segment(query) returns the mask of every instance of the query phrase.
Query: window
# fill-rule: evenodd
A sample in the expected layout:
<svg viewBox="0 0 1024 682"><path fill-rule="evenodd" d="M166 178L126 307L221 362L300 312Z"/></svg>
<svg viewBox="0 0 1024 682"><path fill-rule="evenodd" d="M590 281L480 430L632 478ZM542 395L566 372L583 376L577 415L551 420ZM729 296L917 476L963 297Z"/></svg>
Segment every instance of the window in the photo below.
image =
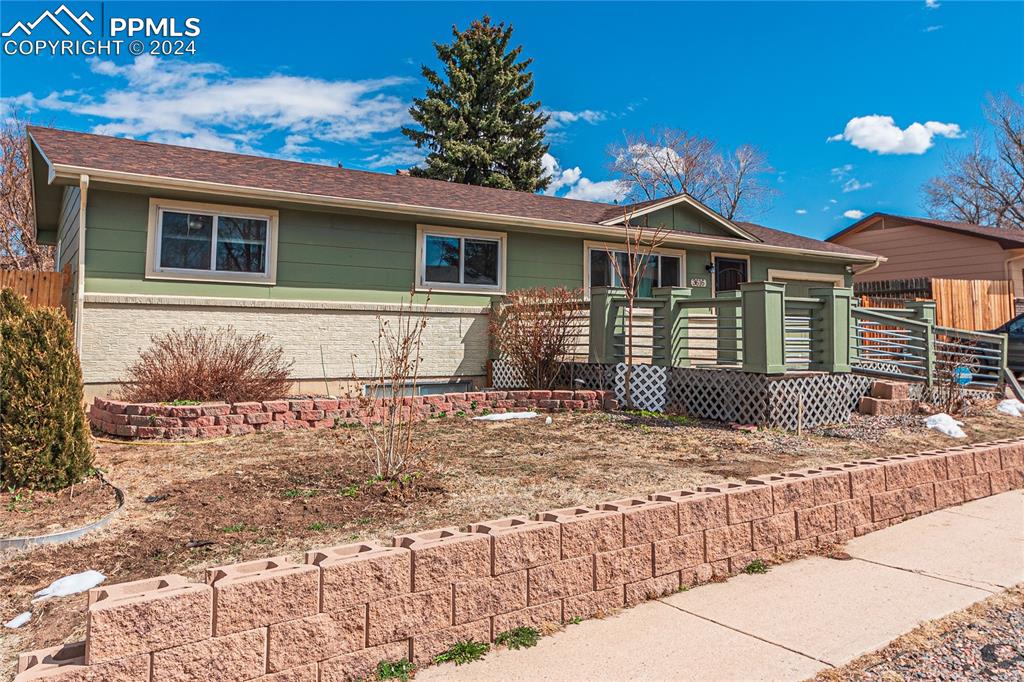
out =
<svg viewBox="0 0 1024 682"><path fill-rule="evenodd" d="M749 262L747 258L714 256L713 261L715 268L714 276L716 293L739 290L741 283L748 281Z"/></svg>
<svg viewBox="0 0 1024 682"><path fill-rule="evenodd" d="M638 288L638 295L642 297L652 296L654 287L682 287L683 273L683 252L665 252L652 253L648 258L648 262L643 271ZM627 252L612 250L618 263L618 268L614 267L609 258L609 247L602 245L589 245L588 250L589 279L587 283L588 287L597 286L623 287L618 272L627 273L633 270L629 265Z"/></svg>
<svg viewBox="0 0 1024 682"><path fill-rule="evenodd" d="M442 290L483 291L490 293L499 293L504 290L505 274L505 234L452 228L436 228L419 226L417 281L418 287Z"/></svg>
<svg viewBox="0 0 1024 682"><path fill-rule="evenodd" d="M155 278L242 282L274 283L277 211L191 203L151 200L150 247L147 256L147 277Z"/></svg>

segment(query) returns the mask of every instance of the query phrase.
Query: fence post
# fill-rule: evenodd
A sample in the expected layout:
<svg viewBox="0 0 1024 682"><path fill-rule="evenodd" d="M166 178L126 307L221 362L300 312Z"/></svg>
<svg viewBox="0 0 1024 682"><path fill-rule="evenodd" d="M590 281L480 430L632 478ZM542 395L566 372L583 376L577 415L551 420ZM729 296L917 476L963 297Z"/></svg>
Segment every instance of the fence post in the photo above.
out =
<svg viewBox="0 0 1024 682"><path fill-rule="evenodd" d="M770 282L747 282L739 284L742 298L742 315L743 371L764 374L783 374L786 370L784 354L784 337L785 333L784 306L785 284Z"/></svg>
<svg viewBox="0 0 1024 682"><path fill-rule="evenodd" d="M617 312L613 297L623 295L623 289L608 287L591 287L589 321L589 363L609 364L615 362L615 331Z"/></svg>
<svg viewBox="0 0 1024 682"><path fill-rule="evenodd" d="M925 371L926 385L930 387L934 384L936 359L935 344L936 304L935 300L916 300L905 303L906 308L912 311L914 319L927 324L924 335L925 350L920 351L925 365Z"/></svg>
<svg viewBox="0 0 1024 682"><path fill-rule="evenodd" d="M822 301L821 335L816 340L812 330L811 338L812 367L830 373L847 373L851 372L850 335L852 312L853 293L851 288L816 287L809 290L809 296ZM812 355L816 352L820 355L816 360Z"/></svg>
<svg viewBox="0 0 1024 682"><path fill-rule="evenodd" d="M661 346L661 355L653 358L652 364L665 367L684 366L685 358L680 337L684 340L687 334L688 311L678 303L692 294L692 289L684 287L654 287L653 292L654 297L660 300L662 304L655 318L654 345Z"/></svg>

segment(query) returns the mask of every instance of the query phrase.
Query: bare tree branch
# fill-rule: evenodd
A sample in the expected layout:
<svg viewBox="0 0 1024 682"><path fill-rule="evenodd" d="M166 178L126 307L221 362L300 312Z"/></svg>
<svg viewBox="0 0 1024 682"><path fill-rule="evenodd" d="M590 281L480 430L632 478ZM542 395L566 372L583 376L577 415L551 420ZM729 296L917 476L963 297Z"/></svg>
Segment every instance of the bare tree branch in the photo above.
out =
<svg viewBox="0 0 1024 682"><path fill-rule="evenodd" d="M993 129L991 142L976 137L973 149L965 153L948 155L944 174L928 181L923 187L924 205L932 216L977 224L1024 230L1024 107L1021 102L1005 94L988 97L985 109L986 116Z"/></svg>
<svg viewBox="0 0 1024 682"><path fill-rule="evenodd" d="M17 110L13 110L0 126L0 266L9 269L34 270L53 270L53 247L40 245L35 241L33 224L34 218L29 167L29 152L25 124Z"/></svg>
<svg viewBox="0 0 1024 682"><path fill-rule="evenodd" d="M774 171L763 152L751 145L743 145L732 152L721 152L713 140L678 129L659 128L647 135L627 134L625 144L611 146L608 151L611 158L610 168L631 197L638 200L646 200L684 193L710 206L729 219L756 214L767 208L777 191L763 182L763 177Z"/></svg>

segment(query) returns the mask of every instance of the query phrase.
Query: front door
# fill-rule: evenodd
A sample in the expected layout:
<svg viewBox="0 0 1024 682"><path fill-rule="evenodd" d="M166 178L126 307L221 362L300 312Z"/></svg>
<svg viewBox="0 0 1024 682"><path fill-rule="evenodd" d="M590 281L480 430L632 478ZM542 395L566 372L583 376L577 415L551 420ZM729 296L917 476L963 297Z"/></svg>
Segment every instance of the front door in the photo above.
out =
<svg viewBox="0 0 1024 682"><path fill-rule="evenodd" d="M738 291L741 283L748 281L748 261L744 259L716 256L714 260L715 274L715 293L719 294L728 291Z"/></svg>

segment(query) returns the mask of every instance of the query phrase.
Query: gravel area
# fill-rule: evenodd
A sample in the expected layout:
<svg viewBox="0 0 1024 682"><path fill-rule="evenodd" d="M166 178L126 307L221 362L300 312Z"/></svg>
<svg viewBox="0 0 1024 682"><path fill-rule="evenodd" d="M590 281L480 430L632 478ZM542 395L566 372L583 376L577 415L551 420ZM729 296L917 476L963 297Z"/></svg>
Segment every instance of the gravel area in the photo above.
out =
<svg viewBox="0 0 1024 682"><path fill-rule="evenodd" d="M860 658L841 668L822 672L815 679L819 682L835 682L839 680L859 680L885 682L920 680L1017 682L1024 679L1024 584L989 598L965 610L922 625L913 631L895 640L882 650Z"/></svg>

